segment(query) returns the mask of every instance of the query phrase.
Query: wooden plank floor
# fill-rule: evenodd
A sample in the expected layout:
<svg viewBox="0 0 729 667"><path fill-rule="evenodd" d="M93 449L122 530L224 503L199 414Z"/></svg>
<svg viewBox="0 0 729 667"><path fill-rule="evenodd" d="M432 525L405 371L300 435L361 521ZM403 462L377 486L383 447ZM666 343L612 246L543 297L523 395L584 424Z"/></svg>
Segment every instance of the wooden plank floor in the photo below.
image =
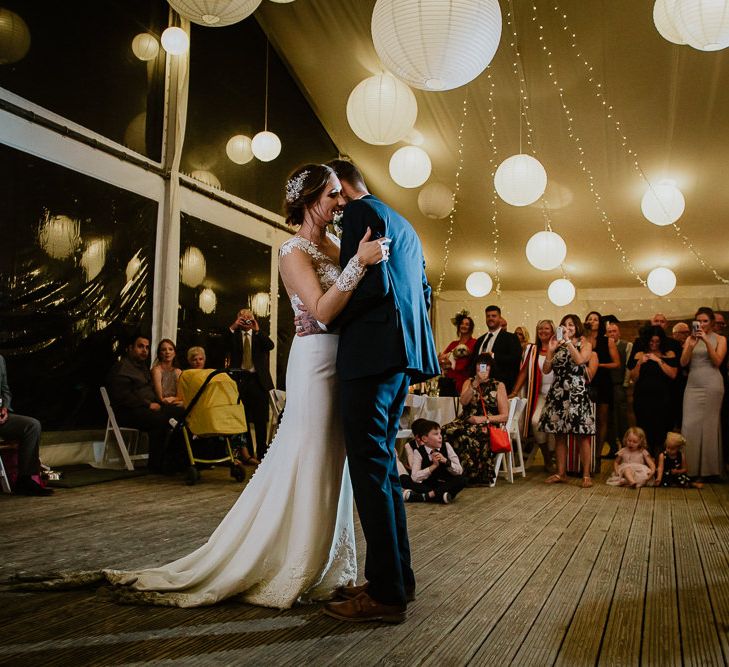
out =
<svg viewBox="0 0 729 667"><path fill-rule="evenodd" d="M321 614L319 606L304 606L280 612L229 602L210 608L184 609L118 605L91 590L23 594L0 586L0 665L107 665L132 664L227 665L683 665L726 665L729 661L729 486L717 484L698 491L611 488L600 483L585 491L576 484L545 486L543 474L532 470L527 478L489 488L466 489L452 506L407 505L419 597L409 608L408 621L398 626L340 623ZM68 569L131 568L165 563L198 547L237 498L240 488L222 469L204 472L204 484L187 488L179 480L152 476L58 491L52 499L0 496L0 581L16 574Z"/></svg>

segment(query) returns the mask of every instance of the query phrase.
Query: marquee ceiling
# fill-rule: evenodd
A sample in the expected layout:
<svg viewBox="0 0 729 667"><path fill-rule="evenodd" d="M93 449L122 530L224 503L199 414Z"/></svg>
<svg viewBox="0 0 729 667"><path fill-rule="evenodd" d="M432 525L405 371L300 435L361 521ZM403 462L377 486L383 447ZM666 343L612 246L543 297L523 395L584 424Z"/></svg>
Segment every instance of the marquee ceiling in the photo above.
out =
<svg viewBox="0 0 729 667"><path fill-rule="evenodd" d="M467 86L446 92L415 91L419 109L416 125L434 166L431 179L454 187L458 160L458 132L466 102L462 174L444 289L463 289L467 274L481 269L497 277L493 240L497 229L499 274L502 290L542 289L561 274L559 269L543 272L529 266L523 249L530 236L546 226L543 202L518 209L493 198L491 133L497 150L496 164L520 150L519 79L513 68L518 61L523 74L535 153L547 170L549 181L545 199L552 228L565 238L568 248L565 270L578 288L638 286L631 264L642 278L658 264L674 269L679 285L720 284L689 247L723 276L729 277L728 235L729 189L725 184L729 163L729 80L727 51L703 52L666 42L653 27L651 0L514 0L512 24L507 23L511 2L500 0L504 25L500 46L490 67ZM291 4L263 3L255 15L295 76L336 145L362 167L371 190L405 215L415 226L423 241L430 278L436 285L442 270L449 221L427 219L416 206L419 189L407 190L392 182L387 168L391 154L402 145L372 146L358 139L348 126L345 109L348 95L359 81L382 70L371 40L370 22L374 0L297 0ZM640 200L648 185L635 166L635 154L644 177L656 182L666 177L675 180L686 198L686 209L676 228L651 225L641 214ZM515 27L521 58L517 60L511 26ZM528 153L526 126L522 121L521 142ZM489 92L493 83L493 119L489 109ZM578 144L584 152L583 165L579 163ZM558 88L570 113L564 112ZM590 189L588 173L594 177L594 189Z"/></svg>

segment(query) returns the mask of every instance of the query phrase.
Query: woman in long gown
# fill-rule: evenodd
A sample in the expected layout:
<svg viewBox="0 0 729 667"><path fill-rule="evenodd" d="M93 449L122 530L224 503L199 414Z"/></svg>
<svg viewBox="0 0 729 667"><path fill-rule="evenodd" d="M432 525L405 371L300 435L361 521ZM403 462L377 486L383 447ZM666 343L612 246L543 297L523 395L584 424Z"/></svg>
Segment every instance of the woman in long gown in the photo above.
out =
<svg viewBox="0 0 729 667"><path fill-rule="evenodd" d="M694 319L699 325L685 341L680 359L681 367L689 366L689 370L683 405L683 420L681 432L687 442L686 455L689 477L715 476L722 474L721 428L720 415L724 389L721 373L719 369L727 351L726 338L711 331L715 313L711 308L703 307L698 309Z"/></svg>

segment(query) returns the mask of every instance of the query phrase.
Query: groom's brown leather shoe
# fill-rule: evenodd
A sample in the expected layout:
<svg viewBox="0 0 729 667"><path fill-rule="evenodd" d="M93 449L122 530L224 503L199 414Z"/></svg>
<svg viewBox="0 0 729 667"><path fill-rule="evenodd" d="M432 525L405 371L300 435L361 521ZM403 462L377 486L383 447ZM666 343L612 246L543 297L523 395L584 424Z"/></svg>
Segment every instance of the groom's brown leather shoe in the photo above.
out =
<svg viewBox="0 0 729 667"><path fill-rule="evenodd" d="M385 605L373 599L366 592L362 592L354 598L340 602L327 603L324 608L324 613L338 620L356 622L381 621L387 623L399 624L406 619L406 605Z"/></svg>
<svg viewBox="0 0 729 667"><path fill-rule="evenodd" d="M369 583L365 582L364 584L352 586L342 586L336 589L336 594L344 600L349 600L358 596L359 594L368 590ZM414 602L416 598L415 593L415 588L407 588L406 586L405 591L406 602Z"/></svg>

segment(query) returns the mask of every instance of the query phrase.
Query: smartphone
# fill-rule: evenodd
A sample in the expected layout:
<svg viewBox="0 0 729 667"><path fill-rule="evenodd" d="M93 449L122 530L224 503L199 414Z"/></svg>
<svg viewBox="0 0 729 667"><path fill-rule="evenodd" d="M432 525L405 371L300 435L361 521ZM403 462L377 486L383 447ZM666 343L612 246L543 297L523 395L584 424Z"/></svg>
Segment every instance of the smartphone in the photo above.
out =
<svg viewBox="0 0 729 667"><path fill-rule="evenodd" d="M701 323L698 321L693 321L692 324L692 334L696 335L700 330L701 328Z"/></svg>
<svg viewBox="0 0 729 667"><path fill-rule="evenodd" d="M555 337L557 341L562 341L564 337L564 327L560 326L558 326L555 332Z"/></svg>
<svg viewBox="0 0 729 667"><path fill-rule="evenodd" d="M486 372L488 368L488 364L482 363L480 364L479 365L479 371L480 373L484 373Z"/></svg>

